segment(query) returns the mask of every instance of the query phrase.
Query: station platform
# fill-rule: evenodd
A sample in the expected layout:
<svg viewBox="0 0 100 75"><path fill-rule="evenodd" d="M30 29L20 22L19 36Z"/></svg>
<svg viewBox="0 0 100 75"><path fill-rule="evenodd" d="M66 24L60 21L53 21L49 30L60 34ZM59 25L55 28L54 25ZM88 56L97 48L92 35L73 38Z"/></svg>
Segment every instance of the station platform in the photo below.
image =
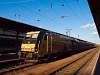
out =
<svg viewBox="0 0 100 75"><path fill-rule="evenodd" d="M16 59L19 57L18 54L14 53L9 53L7 54L0 54L0 62L3 61L7 60Z"/></svg>
<svg viewBox="0 0 100 75"><path fill-rule="evenodd" d="M100 48L97 54L96 54L92 61L84 72L84 74L82 75L100 75Z"/></svg>
<svg viewBox="0 0 100 75"><path fill-rule="evenodd" d="M96 66L95 70L93 75L100 75L100 53L99 56Z"/></svg>

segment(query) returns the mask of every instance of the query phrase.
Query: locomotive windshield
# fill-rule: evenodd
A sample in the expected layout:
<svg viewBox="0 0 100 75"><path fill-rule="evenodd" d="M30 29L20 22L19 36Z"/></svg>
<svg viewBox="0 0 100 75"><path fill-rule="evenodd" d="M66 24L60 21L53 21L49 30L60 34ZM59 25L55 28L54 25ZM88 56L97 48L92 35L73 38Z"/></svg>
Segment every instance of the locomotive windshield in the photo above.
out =
<svg viewBox="0 0 100 75"><path fill-rule="evenodd" d="M35 43L37 38L38 34L34 33L36 34L27 34L24 40L23 39L23 43Z"/></svg>
<svg viewBox="0 0 100 75"><path fill-rule="evenodd" d="M33 39L37 38L38 34L27 34L25 38L26 39Z"/></svg>
<svg viewBox="0 0 100 75"><path fill-rule="evenodd" d="M38 34L34 34L33 33L32 38L37 38Z"/></svg>
<svg viewBox="0 0 100 75"><path fill-rule="evenodd" d="M32 35L31 34L27 34L25 38L26 39L32 38L31 37Z"/></svg>

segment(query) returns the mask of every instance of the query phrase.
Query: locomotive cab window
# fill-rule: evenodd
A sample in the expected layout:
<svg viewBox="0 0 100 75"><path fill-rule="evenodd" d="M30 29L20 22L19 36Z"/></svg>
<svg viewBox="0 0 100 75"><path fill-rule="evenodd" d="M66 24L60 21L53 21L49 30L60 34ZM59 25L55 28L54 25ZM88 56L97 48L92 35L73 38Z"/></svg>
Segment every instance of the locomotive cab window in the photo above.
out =
<svg viewBox="0 0 100 75"><path fill-rule="evenodd" d="M47 40L47 35L45 35L44 38L44 40Z"/></svg>
<svg viewBox="0 0 100 75"><path fill-rule="evenodd" d="M32 38L37 38L38 34L34 34L33 33Z"/></svg>
<svg viewBox="0 0 100 75"><path fill-rule="evenodd" d="M31 36L31 34L27 34L25 38L25 39L29 39Z"/></svg>

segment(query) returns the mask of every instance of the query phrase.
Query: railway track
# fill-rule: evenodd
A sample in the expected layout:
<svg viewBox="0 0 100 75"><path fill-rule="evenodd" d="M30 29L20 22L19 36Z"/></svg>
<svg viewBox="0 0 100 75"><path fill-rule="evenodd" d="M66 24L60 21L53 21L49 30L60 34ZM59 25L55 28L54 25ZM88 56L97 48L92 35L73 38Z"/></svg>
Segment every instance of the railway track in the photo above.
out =
<svg viewBox="0 0 100 75"><path fill-rule="evenodd" d="M18 54L14 53L7 53L3 54L0 54L0 61L9 60L14 59L18 59L18 57L19 59Z"/></svg>
<svg viewBox="0 0 100 75"><path fill-rule="evenodd" d="M86 63L85 62L86 60L83 61L82 57L83 59L83 56L85 60L86 59L91 56L91 59L94 54L95 56L95 53L99 50L96 49L92 49L94 50L90 50L77 55L73 55L75 56L71 58L70 56L70 60L67 58L62 60L54 61L56 62L44 63L40 64L36 63L38 64L34 63L27 63L20 65L22 66L19 65L14 67L14 69L12 66L10 70L9 68L3 73L1 74L12 75L10 74L15 75L13 74L18 75L32 75L30 74L37 75L62 75L66 74L64 75L69 75L73 73L73 74L74 75L74 73L76 73L80 70L79 65L80 67L83 67L82 64L83 66L82 62ZM62 73L61 71L64 71L65 67L68 67L67 71L70 70L68 71L72 70L70 74L64 73L66 72ZM75 67L76 63L79 66ZM77 68L78 71L76 71ZM80 62L82 63L77 63ZM74 64L74 68L73 66ZM71 69L75 69L73 70ZM89 54L91 55L88 55Z"/></svg>
<svg viewBox="0 0 100 75"><path fill-rule="evenodd" d="M86 63L90 60L91 60L91 58L98 52L98 48L97 50L94 50L86 54L81 57L80 57L77 59L73 60L73 61L68 63L62 67L58 69L57 70L50 73L47 75L77 75L77 74L81 69L82 68L83 68Z"/></svg>
<svg viewBox="0 0 100 75"><path fill-rule="evenodd" d="M24 70L22 69L27 68L34 65L36 63L31 62L33 63L31 63L22 62L18 64L10 67L4 68L3 67L0 71L0 75L2 74L9 75L11 72L11 74L16 71L17 72L20 70Z"/></svg>
<svg viewBox="0 0 100 75"><path fill-rule="evenodd" d="M20 65L25 64L24 59L11 59L13 60L8 60L0 61L0 75L3 74L8 73L6 72L10 72L13 71L16 67L16 70L20 67L18 66L22 67L24 67Z"/></svg>
<svg viewBox="0 0 100 75"><path fill-rule="evenodd" d="M63 67L61 67L59 69L56 69L56 71L54 70L51 72L51 71L49 71L49 68L47 69L47 68L43 67L43 65L45 66L45 64L37 66L35 65L36 64L38 65L38 63L35 62L34 63L27 63L27 62L23 62L18 64L10 67L7 67L7 68L2 68L2 69L0 69L0 75L3 74L5 75L17 74L20 73L24 71L25 72L26 70L32 69L32 71L35 71L32 69L32 67L35 69L36 68L38 70L41 69L40 71L41 71L41 73L39 73L40 75L76 75L78 71L93 57L93 55L95 55L95 54L98 50L92 50L88 52L85 54L76 59L67 63L66 65L63 66ZM41 68L43 67L43 69L46 70L44 72L48 72L48 73L43 73L43 71L41 71L42 69ZM46 66L48 64L49 65L49 63L46 63ZM32 74L36 75L35 73ZM98 48L99 49L99 48ZM34 65L35 65L35 66ZM49 71L49 72L48 71ZM21 74L20 75L21 75Z"/></svg>
<svg viewBox="0 0 100 75"><path fill-rule="evenodd" d="M16 64L18 64L25 61L23 60L25 59L20 59L16 58L18 59L13 59L0 61L0 69L6 68L12 66Z"/></svg>

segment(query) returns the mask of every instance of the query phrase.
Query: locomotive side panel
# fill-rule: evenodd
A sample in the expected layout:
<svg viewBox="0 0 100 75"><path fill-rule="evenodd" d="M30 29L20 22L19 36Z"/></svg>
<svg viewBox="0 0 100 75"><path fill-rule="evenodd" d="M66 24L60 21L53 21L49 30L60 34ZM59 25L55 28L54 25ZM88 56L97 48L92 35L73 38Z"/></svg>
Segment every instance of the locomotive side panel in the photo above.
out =
<svg viewBox="0 0 100 75"><path fill-rule="evenodd" d="M53 41L52 48L53 53L57 53L62 51L63 49L63 42L61 38L58 37L60 36L53 35L52 38L53 38L52 43Z"/></svg>
<svg viewBox="0 0 100 75"><path fill-rule="evenodd" d="M47 36L45 34L44 38L42 38L39 44L39 51L38 49L39 53L37 54L44 55L47 53Z"/></svg>
<svg viewBox="0 0 100 75"><path fill-rule="evenodd" d="M78 42L74 40L72 42L72 50L77 51L78 49Z"/></svg>
<svg viewBox="0 0 100 75"><path fill-rule="evenodd" d="M69 51L72 51L71 47L70 49L71 45L71 41L63 38L59 37L59 35L56 35L52 33L50 36L49 34L47 35L45 34L42 39L40 43L40 45L39 54L43 55L48 54L55 54Z"/></svg>

